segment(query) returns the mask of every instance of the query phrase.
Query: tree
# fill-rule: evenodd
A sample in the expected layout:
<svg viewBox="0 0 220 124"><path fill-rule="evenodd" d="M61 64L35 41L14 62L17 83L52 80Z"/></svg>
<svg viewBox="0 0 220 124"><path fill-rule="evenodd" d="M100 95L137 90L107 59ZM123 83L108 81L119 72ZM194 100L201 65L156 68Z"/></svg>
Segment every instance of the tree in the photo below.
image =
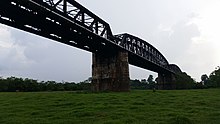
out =
<svg viewBox="0 0 220 124"><path fill-rule="evenodd" d="M92 81L92 77L90 77L82 82L86 83L91 83ZM80 81L80 83L81 83L81 82Z"/></svg>
<svg viewBox="0 0 220 124"><path fill-rule="evenodd" d="M141 83L148 83L146 79L141 79Z"/></svg>
<svg viewBox="0 0 220 124"><path fill-rule="evenodd" d="M215 70L211 73L209 77L208 84L207 83L208 87L220 87L220 67L219 66L215 69L217 70Z"/></svg>
<svg viewBox="0 0 220 124"><path fill-rule="evenodd" d="M78 83L72 83L64 82L62 83L54 81L50 81L44 82L45 81L38 82L37 80L25 78L26 79L14 77L9 77L5 79L1 77L0 78L0 92L13 92L18 91L25 92L42 91L62 91L67 90L65 91L83 90L90 90L91 85L90 80L91 82L91 78L90 78L84 82Z"/></svg>
<svg viewBox="0 0 220 124"><path fill-rule="evenodd" d="M207 83L209 79L207 75L205 74L204 73L201 77L201 82L203 85L207 85Z"/></svg>
<svg viewBox="0 0 220 124"><path fill-rule="evenodd" d="M192 77L186 74L188 73L183 72L181 73L179 73L175 75L176 81L176 89L190 89L194 88L195 84L195 83L194 79L190 78Z"/></svg>
<svg viewBox="0 0 220 124"><path fill-rule="evenodd" d="M153 80L153 75L149 75L148 79L147 80L149 84L149 89L154 89L155 87L155 82Z"/></svg>
<svg viewBox="0 0 220 124"><path fill-rule="evenodd" d="M149 76L147 80L149 84L154 82L153 79L153 75L149 75Z"/></svg>

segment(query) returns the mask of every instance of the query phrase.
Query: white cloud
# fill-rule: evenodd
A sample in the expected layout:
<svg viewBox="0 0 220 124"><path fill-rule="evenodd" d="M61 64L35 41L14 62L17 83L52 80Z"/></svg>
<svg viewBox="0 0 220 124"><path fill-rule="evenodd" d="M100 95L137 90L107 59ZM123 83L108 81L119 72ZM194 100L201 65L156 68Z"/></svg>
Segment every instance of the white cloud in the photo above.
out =
<svg viewBox="0 0 220 124"><path fill-rule="evenodd" d="M216 2L209 3L206 7L201 10L197 12L193 12L193 14L189 14L188 19L181 21L170 27L162 25L160 25L158 29L159 33L154 35L158 35L157 42L156 42L163 54L167 55L169 62L173 62L177 63L180 67L198 81L200 81L200 76L205 73L209 74L213 71L215 67L219 65L220 61L220 56L219 58L220 50L219 52L220 44L220 35L219 31L220 27L220 17L218 13L219 11L220 2Z"/></svg>
<svg viewBox="0 0 220 124"><path fill-rule="evenodd" d="M30 63L30 61L25 57L24 52L24 47L17 45L16 45L14 41L15 41L12 37L11 32L9 28L2 25L0 25L0 60L1 62L0 67L0 71L4 72L6 72L2 74L5 74L7 72L13 71L17 72L16 71L25 69Z"/></svg>
<svg viewBox="0 0 220 124"><path fill-rule="evenodd" d="M159 51L161 51L166 57L171 64L174 63L178 65L181 69L189 74L198 81L200 76L200 73L201 69L199 69L203 64L204 66L203 62L199 62L201 59L200 55L201 51L199 46L195 44L195 40L199 37L201 36L201 34L198 25L192 21L197 16L189 16L182 20L181 20L170 26L171 27L160 24L158 28L158 32L154 34L156 38L155 42L155 46L158 46ZM202 52L204 51L203 49Z"/></svg>
<svg viewBox="0 0 220 124"><path fill-rule="evenodd" d="M195 18L193 21L199 28L201 35L193 40L193 45L192 43L191 50L197 53L193 53L193 54L198 56L193 60L196 61L196 64L194 64L196 67L194 71L191 72L195 73L195 70L199 70L196 72L200 74L200 75L204 73L209 74L215 69L215 67L219 66L220 60L219 53L220 55L219 47L220 49L220 31L219 33L220 27L220 17L219 13L220 9L219 7L220 5L220 1L216 0L214 0L206 4L206 6L204 8L200 10L198 18Z"/></svg>
<svg viewBox="0 0 220 124"><path fill-rule="evenodd" d="M8 28L4 27L5 26L0 25L0 39L1 37L0 42L0 47L4 48L8 48L12 46L12 43L10 31L9 32Z"/></svg>

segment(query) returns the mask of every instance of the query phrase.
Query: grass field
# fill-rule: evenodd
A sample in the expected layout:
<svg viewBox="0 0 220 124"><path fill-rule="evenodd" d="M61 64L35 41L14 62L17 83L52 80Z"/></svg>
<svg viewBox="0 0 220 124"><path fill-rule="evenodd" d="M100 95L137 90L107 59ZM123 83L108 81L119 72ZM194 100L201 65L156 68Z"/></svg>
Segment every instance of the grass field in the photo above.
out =
<svg viewBox="0 0 220 124"><path fill-rule="evenodd" d="M26 93L22 92L10 93L0 93L0 124L127 124L133 123L136 124L191 124L220 124L220 89L209 89L207 90L190 90L168 91L160 91L152 92L151 90L147 91L133 91L125 93L88 93L66 92L40 92Z"/></svg>

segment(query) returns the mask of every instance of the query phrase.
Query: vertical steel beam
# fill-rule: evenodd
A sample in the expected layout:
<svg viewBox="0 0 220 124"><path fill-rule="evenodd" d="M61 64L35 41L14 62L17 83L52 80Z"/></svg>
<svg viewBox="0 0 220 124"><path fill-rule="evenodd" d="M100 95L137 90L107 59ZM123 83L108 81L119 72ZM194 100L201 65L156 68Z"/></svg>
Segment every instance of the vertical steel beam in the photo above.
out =
<svg viewBox="0 0 220 124"><path fill-rule="evenodd" d="M98 34L99 27L97 26L99 26L98 23L100 22L96 21L95 24L95 33Z"/></svg>
<svg viewBox="0 0 220 124"><path fill-rule="evenodd" d="M63 11L66 15L67 13L67 1L65 0L63 0Z"/></svg>
<svg viewBox="0 0 220 124"><path fill-rule="evenodd" d="M83 11L81 14L81 21L84 26L85 20L85 13Z"/></svg>

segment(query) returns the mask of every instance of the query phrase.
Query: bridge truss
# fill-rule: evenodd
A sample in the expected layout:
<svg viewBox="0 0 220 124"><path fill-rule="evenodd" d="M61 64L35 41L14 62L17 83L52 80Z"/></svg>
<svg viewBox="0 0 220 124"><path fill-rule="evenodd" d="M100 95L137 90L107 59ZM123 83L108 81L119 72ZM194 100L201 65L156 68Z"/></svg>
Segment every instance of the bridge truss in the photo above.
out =
<svg viewBox="0 0 220 124"><path fill-rule="evenodd" d="M112 52L120 49L128 51L129 55L129 63L133 65L148 69L157 72L170 73L175 73L175 69L173 69L174 65L170 66L166 59L157 49L147 42L137 37L133 36L129 34L125 34L113 35L109 24L78 3L74 0L0 0L0 23L2 23L19 29L39 35L47 38L55 40L59 42L95 53L100 53L100 52L108 54Z"/></svg>

